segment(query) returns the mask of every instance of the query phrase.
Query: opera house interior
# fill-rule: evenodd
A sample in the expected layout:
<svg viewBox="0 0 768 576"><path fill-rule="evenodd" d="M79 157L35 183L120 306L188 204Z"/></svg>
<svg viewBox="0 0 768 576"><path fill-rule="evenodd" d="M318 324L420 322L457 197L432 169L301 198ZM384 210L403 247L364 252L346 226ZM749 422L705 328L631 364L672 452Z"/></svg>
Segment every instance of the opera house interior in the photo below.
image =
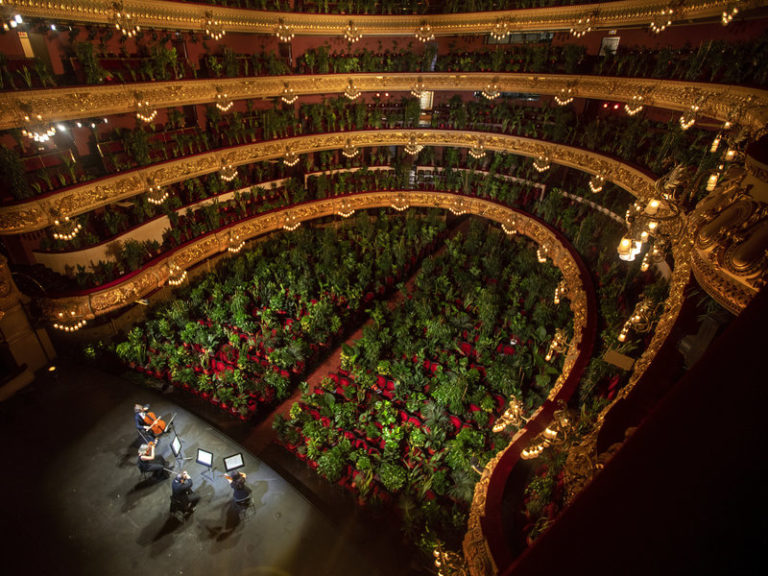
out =
<svg viewBox="0 0 768 576"><path fill-rule="evenodd" d="M539 574L759 574L768 531L764 475L766 386L762 360L768 340L768 4L760 0L423 0L0 0L0 428L5 439L3 507L5 574L202 574L520 576Z"/></svg>

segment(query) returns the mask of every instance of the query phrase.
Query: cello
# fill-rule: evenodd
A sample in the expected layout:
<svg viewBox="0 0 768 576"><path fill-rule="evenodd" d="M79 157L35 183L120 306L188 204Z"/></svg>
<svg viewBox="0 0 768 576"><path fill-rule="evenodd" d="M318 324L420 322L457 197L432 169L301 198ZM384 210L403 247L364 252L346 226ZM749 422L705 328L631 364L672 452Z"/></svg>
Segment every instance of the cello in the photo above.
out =
<svg viewBox="0 0 768 576"><path fill-rule="evenodd" d="M163 434L166 428L166 422L159 417L154 412L148 411L149 406L145 406L143 412L143 418L148 431L150 431L157 436Z"/></svg>

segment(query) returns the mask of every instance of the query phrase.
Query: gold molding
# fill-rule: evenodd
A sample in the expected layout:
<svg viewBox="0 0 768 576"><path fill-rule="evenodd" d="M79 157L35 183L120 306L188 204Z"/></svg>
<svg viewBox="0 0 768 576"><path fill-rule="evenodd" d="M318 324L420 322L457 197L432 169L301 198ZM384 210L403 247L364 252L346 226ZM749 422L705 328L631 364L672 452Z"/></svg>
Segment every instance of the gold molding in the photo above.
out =
<svg viewBox="0 0 768 576"><path fill-rule="evenodd" d="M679 111L689 110L692 104L698 104L702 116L739 123L757 132L768 124L768 91L742 86L653 79L554 74L498 73L385 73L301 75L204 79L97 86L80 86L18 92L0 92L0 130L24 126L24 116L31 110L51 122L136 112L136 92L159 108L216 102L217 94L224 90L232 100L278 98L288 83L295 95L340 94L349 86L350 79L361 92L409 91L421 80L426 90L455 92L460 91L479 91L491 83L497 84L500 91L556 95L564 89L572 88L580 98L602 99L609 95L612 101L631 102L634 95L643 94L647 105Z"/></svg>
<svg viewBox="0 0 768 576"><path fill-rule="evenodd" d="M547 156L552 162L594 174L603 174L607 179L641 199L650 198L654 193L655 179L643 171L608 156L582 149L530 138L481 132L425 129L372 130L301 136L227 148L134 170L67 189L55 194L0 208L0 234L16 234L36 231L52 225L56 214L75 216L145 192L149 181L159 187L217 171L227 164L235 166L283 158L287 148L298 154L343 148L348 142L357 147L405 146L413 136L421 145L473 148L481 138L487 150L505 152L531 157Z"/></svg>
<svg viewBox="0 0 768 576"><path fill-rule="evenodd" d="M581 18L590 17L593 29L604 29L649 26L653 18L672 4L676 10L672 23L702 20L719 20L722 12L733 0L702 0L684 3L667 0L627 0L584 5L456 14L416 15L347 15L303 14L237 9L198 4L149 0L124 0L124 8L133 14L138 24L145 28L203 31L207 12L213 13L227 32L249 33L274 35L281 21L297 35L343 36L352 16L356 27L363 36L380 35L400 35L413 36L420 25L427 22L436 36L476 34L490 34L500 19L507 21L510 32L542 30L567 31ZM110 25L113 12L111 0L59 0L55 3L44 0L6 0L5 4L26 17L54 18L59 20ZM748 3L744 9L752 7Z"/></svg>

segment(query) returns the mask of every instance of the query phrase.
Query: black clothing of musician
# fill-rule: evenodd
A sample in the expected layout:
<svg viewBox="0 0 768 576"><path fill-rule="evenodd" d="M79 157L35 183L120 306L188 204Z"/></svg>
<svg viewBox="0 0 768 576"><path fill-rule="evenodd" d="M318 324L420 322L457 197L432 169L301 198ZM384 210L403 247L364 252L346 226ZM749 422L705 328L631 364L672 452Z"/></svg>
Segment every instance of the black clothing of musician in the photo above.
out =
<svg viewBox="0 0 768 576"><path fill-rule="evenodd" d="M136 404L134 408L135 412L135 424L138 433L141 439L146 442L155 439L155 434L148 427L145 421L145 411L143 406Z"/></svg>
<svg viewBox="0 0 768 576"><path fill-rule="evenodd" d="M236 503L243 503L247 502L250 496L251 492L250 488L247 487L245 482L246 478L246 475L236 471L231 477L230 484L233 490L233 498Z"/></svg>
<svg viewBox="0 0 768 576"><path fill-rule="evenodd" d="M142 444L138 452L138 459L137 463L139 468L142 472L151 472L155 478L167 478L167 473L165 469L165 462L162 456L155 454L155 445L151 443L149 444Z"/></svg>
<svg viewBox="0 0 768 576"><path fill-rule="evenodd" d="M193 483L186 472L176 475L172 483L172 494L171 496L172 506L181 511L185 511L195 506L200 501L200 496L194 493L192 489Z"/></svg>

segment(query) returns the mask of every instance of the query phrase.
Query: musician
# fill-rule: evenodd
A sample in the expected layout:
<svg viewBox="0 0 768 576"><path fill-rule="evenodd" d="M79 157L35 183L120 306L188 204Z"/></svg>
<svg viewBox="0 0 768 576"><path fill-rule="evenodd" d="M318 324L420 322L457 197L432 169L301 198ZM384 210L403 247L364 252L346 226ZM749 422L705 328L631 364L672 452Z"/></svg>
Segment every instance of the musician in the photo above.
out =
<svg viewBox="0 0 768 576"><path fill-rule="evenodd" d="M186 470L176 475L172 483L171 505L173 510L184 512L191 511L200 500L200 496L194 493L192 489L193 482Z"/></svg>
<svg viewBox="0 0 768 576"><path fill-rule="evenodd" d="M142 441L145 442L154 441L156 438L150 427L146 422L147 417L146 415L146 411L150 407L139 404L134 404L135 420L135 424L139 435Z"/></svg>
<svg viewBox="0 0 768 576"><path fill-rule="evenodd" d="M137 463L139 468L142 472L151 472L156 479L164 479L168 477L168 473L165 469L166 465L164 458L160 455L156 453L156 447L154 442L150 442L141 445L138 451L138 459Z"/></svg>
<svg viewBox="0 0 768 576"><path fill-rule="evenodd" d="M230 486L233 490L233 499L236 504L246 504L250 498L251 490L247 486L245 482L247 474L236 471L231 477L225 475L225 479L229 482Z"/></svg>

